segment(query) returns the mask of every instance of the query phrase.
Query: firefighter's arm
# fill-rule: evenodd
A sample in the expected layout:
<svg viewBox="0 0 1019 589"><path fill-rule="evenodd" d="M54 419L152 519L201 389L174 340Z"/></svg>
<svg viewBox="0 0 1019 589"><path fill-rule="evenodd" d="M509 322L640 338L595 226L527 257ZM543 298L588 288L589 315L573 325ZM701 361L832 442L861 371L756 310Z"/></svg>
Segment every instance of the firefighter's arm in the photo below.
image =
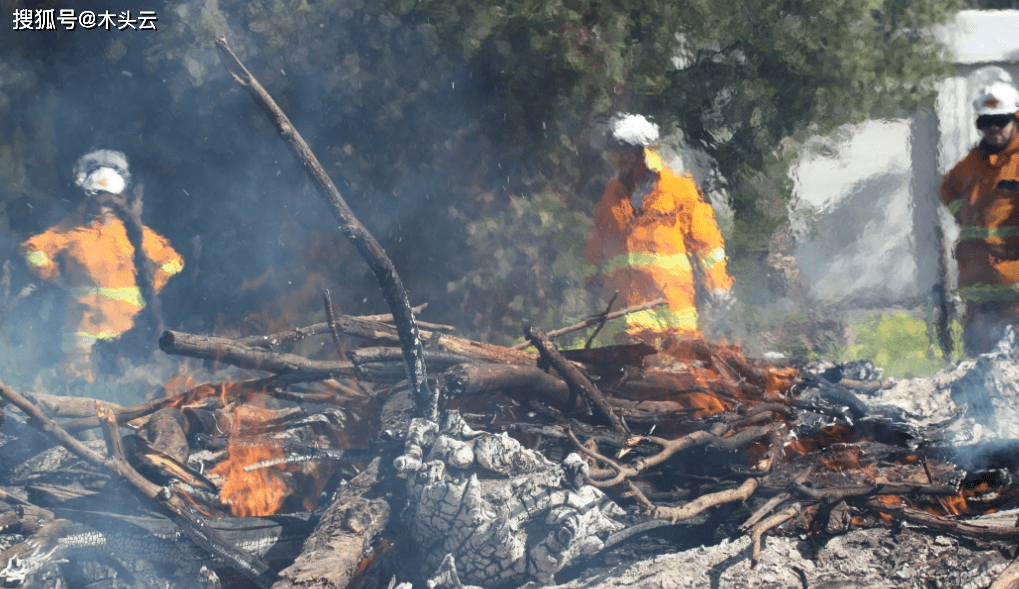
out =
<svg viewBox="0 0 1019 589"><path fill-rule="evenodd" d="M718 226L714 212L711 206L699 192L692 208L690 219L690 226L686 234L687 238L687 247L694 257L693 263L700 263L705 283L705 290L709 292L718 292L728 291L733 284L733 280L727 271L727 260L724 247L724 241Z"/></svg>
<svg viewBox="0 0 1019 589"><path fill-rule="evenodd" d="M56 259L57 255L65 248L67 239L63 232L54 228L33 237L21 244L21 251L28 267L35 273L45 280L54 281L60 277L60 267Z"/></svg>
<svg viewBox="0 0 1019 589"><path fill-rule="evenodd" d="M155 269L153 279L155 291L161 290L172 276L178 273L183 269L184 263L182 256L175 251L167 239L159 235L146 226L144 230L143 245L147 255L154 263Z"/></svg>
<svg viewBox="0 0 1019 589"><path fill-rule="evenodd" d="M945 176L940 189L940 201L946 207L953 217L957 216L964 202L960 193L956 186L956 179L951 172Z"/></svg>

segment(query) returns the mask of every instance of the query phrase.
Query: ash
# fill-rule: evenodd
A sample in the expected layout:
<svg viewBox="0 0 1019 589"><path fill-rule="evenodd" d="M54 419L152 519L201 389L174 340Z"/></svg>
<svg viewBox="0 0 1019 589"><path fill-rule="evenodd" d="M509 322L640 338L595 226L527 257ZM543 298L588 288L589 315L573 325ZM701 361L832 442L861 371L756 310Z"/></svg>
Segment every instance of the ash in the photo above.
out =
<svg viewBox="0 0 1019 589"><path fill-rule="evenodd" d="M403 520L408 522L413 543L421 548L423 576L432 576L428 587L459 587L463 584L482 584L487 588L515 587L531 582L552 583L555 574L580 557L601 551L609 535L623 528L624 511L596 488L582 483L587 464L574 453L558 465L506 435L472 431L457 412L448 412L441 426L426 420L416 419L411 422L403 454L393 462L400 475L407 478L408 504Z"/></svg>
<svg viewBox="0 0 1019 589"><path fill-rule="evenodd" d="M890 389L876 392L868 402L895 406L905 410L915 421L930 423L952 421L946 430L946 441L949 446L960 448L984 446L1011 442L1019 439L1019 338L1010 326L1005 335L992 352L961 361L940 371L932 377L911 379L898 382Z"/></svg>

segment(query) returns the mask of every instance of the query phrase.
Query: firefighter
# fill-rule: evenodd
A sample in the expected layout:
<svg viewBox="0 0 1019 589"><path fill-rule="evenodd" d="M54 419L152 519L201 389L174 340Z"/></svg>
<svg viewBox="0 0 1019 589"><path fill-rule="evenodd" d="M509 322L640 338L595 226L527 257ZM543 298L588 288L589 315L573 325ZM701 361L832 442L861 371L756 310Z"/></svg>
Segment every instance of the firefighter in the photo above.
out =
<svg viewBox="0 0 1019 589"><path fill-rule="evenodd" d="M700 338L701 334L698 324L698 293L722 306L730 305L732 280L727 271L723 240L713 210L689 175L678 176L664 164L654 147L658 138L658 126L639 115L620 113L610 121L609 148L618 176L610 182L595 209L595 229L587 245L586 255L593 269L589 274L589 283L601 288L606 298L619 291L619 307L633 306L664 296L668 304L626 316L626 331L630 339L663 348L671 338Z"/></svg>
<svg viewBox="0 0 1019 589"><path fill-rule="evenodd" d="M996 82L982 89L974 104L977 128L982 136L981 142L943 178L940 199L959 225L959 234L955 252L958 268L958 292L965 304L963 339L967 354L976 355L990 351L1004 334L1006 326L1019 324L1019 140L1017 116L1019 109L1019 91L1009 83Z"/></svg>
<svg viewBox="0 0 1019 589"><path fill-rule="evenodd" d="M62 367L66 377L93 382L92 351L97 341L115 339L133 327L135 316L146 306L136 280L134 250L124 224L113 207L124 204L131 177L125 155L119 151L97 150L82 156L74 167L75 182L86 194L75 218L69 219L24 242L21 247L28 267L43 279L58 284L68 293L61 345L64 356ZM166 239L145 226L142 231L142 248L153 265L153 289L157 293L171 277L183 269L183 260Z"/></svg>

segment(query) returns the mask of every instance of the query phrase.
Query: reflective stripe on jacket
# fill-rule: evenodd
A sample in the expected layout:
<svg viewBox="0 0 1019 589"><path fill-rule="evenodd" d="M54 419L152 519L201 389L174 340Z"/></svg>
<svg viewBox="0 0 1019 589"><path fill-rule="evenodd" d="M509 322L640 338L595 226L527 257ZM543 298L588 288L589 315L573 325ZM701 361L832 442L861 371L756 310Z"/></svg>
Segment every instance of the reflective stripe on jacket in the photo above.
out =
<svg viewBox="0 0 1019 589"><path fill-rule="evenodd" d="M940 197L959 225L960 233L955 252L959 271L959 294L966 302L1019 301L1019 133L999 153L990 154L977 146L946 175L942 184Z"/></svg>
<svg viewBox="0 0 1019 589"><path fill-rule="evenodd" d="M703 289L708 292L729 289L733 282L727 271L723 240L712 209L689 176L677 176L666 167L660 166L642 203L635 209L629 194L617 178L610 182L595 209L595 230L587 246L587 259L594 266L586 273L591 280L601 284L608 296L618 289L621 302L617 307L638 305L663 295L669 305L627 316L627 331L632 335L650 332L660 335L672 333L693 337L698 336L695 296L695 275L704 280Z"/></svg>

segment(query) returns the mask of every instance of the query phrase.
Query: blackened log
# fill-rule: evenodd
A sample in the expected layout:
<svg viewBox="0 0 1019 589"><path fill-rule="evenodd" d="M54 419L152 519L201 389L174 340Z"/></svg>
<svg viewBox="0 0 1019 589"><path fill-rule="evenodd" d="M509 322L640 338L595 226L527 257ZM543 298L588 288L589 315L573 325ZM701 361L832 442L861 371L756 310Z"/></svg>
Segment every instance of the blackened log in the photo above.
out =
<svg viewBox="0 0 1019 589"><path fill-rule="evenodd" d="M281 571L279 580L272 589L296 589L301 588L332 589L346 589L354 580L362 561L371 548L373 540L387 527L390 516L390 507L383 498L369 498L373 493L376 497L382 493L372 491L381 483L379 474L381 459L377 457L365 469L342 487L305 543L301 554L292 565Z"/></svg>
<svg viewBox="0 0 1019 589"><path fill-rule="evenodd" d="M248 89L253 99L261 107L276 129L281 138L308 173L322 196L332 208L341 224L340 231L353 244L372 270L393 315L407 367L407 373L419 409L423 416L433 421L438 421L438 391L429 391L421 335L405 289L392 262L374 238L355 216L307 144L285 114L229 47L224 36L215 40L222 60L236 82Z"/></svg>
<svg viewBox="0 0 1019 589"><path fill-rule="evenodd" d="M400 348L376 347L374 348L362 348L347 352L348 359L354 364L361 379L371 382L396 383L405 377ZM474 358L460 354L438 350L425 349L424 354L426 365L431 373L442 372L455 364L478 362Z"/></svg>
<svg viewBox="0 0 1019 589"><path fill-rule="evenodd" d="M569 387L565 381L534 366L527 366L485 363L487 364L461 364L448 368L444 374L447 389L452 396L476 396L501 393L511 397L529 401L533 400L553 406L562 411L571 411L578 408L571 400L577 397L571 395Z"/></svg>
<svg viewBox="0 0 1019 589"><path fill-rule="evenodd" d="M213 336L202 336L166 330L159 341L160 349L169 354L212 360L245 368L262 370L275 373L291 373L300 371L314 373L320 378L356 378L357 374L352 363L348 362L311 360L299 355L265 350L241 345L232 339Z"/></svg>
<svg viewBox="0 0 1019 589"><path fill-rule="evenodd" d="M581 396L604 418L608 421L614 431L626 433L628 429L620 418L606 401L600 391L572 364L561 355L547 336L540 328L531 326L525 329L525 335L540 352L543 357L563 376L572 391Z"/></svg>

